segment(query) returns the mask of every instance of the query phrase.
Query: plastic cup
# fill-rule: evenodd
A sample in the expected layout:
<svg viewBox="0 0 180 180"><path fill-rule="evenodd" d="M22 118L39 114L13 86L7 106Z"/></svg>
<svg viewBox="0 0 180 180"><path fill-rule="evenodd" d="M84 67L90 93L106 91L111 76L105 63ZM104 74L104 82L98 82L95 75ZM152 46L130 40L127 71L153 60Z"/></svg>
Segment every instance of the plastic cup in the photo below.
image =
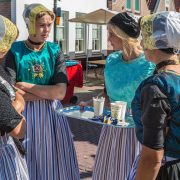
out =
<svg viewBox="0 0 180 180"><path fill-rule="evenodd" d="M112 103L111 104L111 117L114 119L118 119L119 122L125 122L125 118L126 110L127 102L121 101L116 101Z"/></svg>
<svg viewBox="0 0 180 180"><path fill-rule="evenodd" d="M94 110L94 114L95 118L96 116L100 116L103 115L104 104L105 98L101 97L102 98L94 98L93 96L93 104Z"/></svg>

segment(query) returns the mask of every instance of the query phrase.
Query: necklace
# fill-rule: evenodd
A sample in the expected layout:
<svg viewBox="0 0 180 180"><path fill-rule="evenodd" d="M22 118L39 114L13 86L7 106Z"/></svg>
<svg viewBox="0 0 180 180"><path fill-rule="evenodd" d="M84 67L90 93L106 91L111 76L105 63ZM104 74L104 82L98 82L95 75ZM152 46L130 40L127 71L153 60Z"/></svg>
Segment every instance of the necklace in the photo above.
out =
<svg viewBox="0 0 180 180"><path fill-rule="evenodd" d="M31 40L28 38L28 41L33 45L41 45L45 42L35 42Z"/></svg>
<svg viewBox="0 0 180 180"><path fill-rule="evenodd" d="M39 52L40 51L45 47L46 43L46 42L43 43L41 48L39 50L33 49L30 47L29 46L25 40L24 43L27 49L31 50L29 51Z"/></svg>

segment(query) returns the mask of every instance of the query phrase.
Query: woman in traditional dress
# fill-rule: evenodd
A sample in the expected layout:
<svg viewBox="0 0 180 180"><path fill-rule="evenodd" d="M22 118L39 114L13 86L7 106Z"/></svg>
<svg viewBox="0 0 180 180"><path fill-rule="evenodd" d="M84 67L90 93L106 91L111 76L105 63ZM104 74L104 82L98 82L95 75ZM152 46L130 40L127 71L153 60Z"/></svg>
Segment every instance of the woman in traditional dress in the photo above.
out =
<svg viewBox="0 0 180 180"><path fill-rule="evenodd" d="M123 101L127 102L127 108L130 113L131 103L135 93L136 89L143 80L153 74L155 66L154 64L147 61L144 54L143 50L140 44L140 29L136 19L131 13L124 12L116 15L112 17L107 26L108 28L108 38L115 52L111 53L107 58L104 72L105 84L106 91L108 99L112 102L119 101ZM104 180L125 180L129 174L132 165L136 156L139 152L140 146L135 136L134 124L132 123L131 128L127 127L127 128L108 126L103 126L99 142L93 174L93 180L103 179ZM117 141L120 135L121 140Z"/></svg>
<svg viewBox="0 0 180 180"><path fill-rule="evenodd" d="M48 42L46 40L49 34L55 17L54 13L41 4L31 4L26 7L23 14L24 19L28 29L29 35L26 41L20 41L13 44L10 52L7 57L9 61L6 61L6 67L19 91L24 96L26 103L24 114L27 120L27 132L25 141L25 145L27 152L27 156L26 156L30 179L35 180L79 180L79 173L77 161L71 133L67 120L58 110L63 109L60 101L64 98L68 81L67 79L65 62L63 53L58 45L54 43ZM13 60L14 64L10 64Z"/></svg>
<svg viewBox="0 0 180 180"><path fill-rule="evenodd" d="M130 108L132 100L134 96L135 90L142 81L153 73L155 67L153 63L148 62L145 57L143 50L140 44L140 37L139 39L140 31L136 18L131 13L123 12L125 13L120 13L112 17L108 24L108 39L112 46L115 52L111 53L107 58L104 72L105 76L105 84L107 95L109 98L110 102L119 101L123 101L127 102L128 107Z"/></svg>
<svg viewBox="0 0 180 180"><path fill-rule="evenodd" d="M160 13L144 16L140 21L140 26L142 31L143 45L146 58L150 61L156 63L156 73L141 83L137 90L134 98L132 102L132 107L133 117L136 127L136 135L139 141L142 145L142 150L139 157L135 162L131 173L128 179L145 180L179 180L180 176L180 60L178 54L180 47L180 13L176 12L160 12Z"/></svg>
<svg viewBox="0 0 180 180"><path fill-rule="evenodd" d="M23 147L19 139L24 138L25 128L25 118L21 114L24 108L24 100L21 95L15 92L13 88L10 84L10 79L1 65L0 66L0 180L29 180L27 167L24 156L25 152ZM5 54L7 53L12 44L16 39L18 35L18 30L16 26L8 19L0 15L0 60L4 59Z"/></svg>
<svg viewBox="0 0 180 180"><path fill-rule="evenodd" d="M116 15L111 18L107 25L108 31L108 40L111 44L115 52L112 53L107 57L105 67L104 73L105 85L105 92L107 102L122 101L126 101L129 109L131 106L131 102L134 96L135 91L138 86L142 81L153 73L155 66L154 64L147 61L140 43L141 42L139 37L140 33L140 30L138 26L137 19L133 14L125 12ZM80 103L81 106L87 105L87 103L81 102Z"/></svg>

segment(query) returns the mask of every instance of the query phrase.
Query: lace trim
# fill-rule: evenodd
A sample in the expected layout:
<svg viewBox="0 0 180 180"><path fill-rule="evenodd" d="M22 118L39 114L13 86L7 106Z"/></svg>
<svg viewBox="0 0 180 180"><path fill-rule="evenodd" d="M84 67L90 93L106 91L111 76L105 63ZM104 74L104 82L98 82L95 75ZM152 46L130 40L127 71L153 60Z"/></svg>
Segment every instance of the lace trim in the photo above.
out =
<svg viewBox="0 0 180 180"><path fill-rule="evenodd" d="M15 92L11 85L4 79L0 76L0 83L4 85L8 91L9 91L11 100L14 100L15 98Z"/></svg>

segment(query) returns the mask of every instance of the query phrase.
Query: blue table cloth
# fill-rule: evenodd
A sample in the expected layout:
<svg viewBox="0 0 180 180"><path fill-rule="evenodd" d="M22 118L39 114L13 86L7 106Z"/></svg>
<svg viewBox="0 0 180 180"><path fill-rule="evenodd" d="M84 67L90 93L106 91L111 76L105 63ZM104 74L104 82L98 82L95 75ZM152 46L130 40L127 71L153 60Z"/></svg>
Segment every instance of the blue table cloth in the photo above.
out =
<svg viewBox="0 0 180 180"><path fill-rule="evenodd" d="M126 180L129 174L132 167L134 161L140 152L141 146L137 139L136 139L134 122L131 116L126 116L126 122L128 122L128 126L113 125L109 124L105 124L100 121L93 120L94 113L93 111L93 107L85 107L84 111L80 112L80 106L70 106L72 107L65 108L59 111L59 112L63 113L67 116L72 117L78 120L79 119L93 123L100 124L103 126L101 132L98 144L97 153L96 151L95 161L93 169L93 173L92 180ZM104 115L109 115L111 111L104 109Z"/></svg>
<svg viewBox="0 0 180 180"><path fill-rule="evenodd" d="M66 60L66 65L67 67L77 65L79 62L76 60Z"/></svg>
<svg viewBox="0 0 180 180"><path fill-rule="evenodd" d="M132 117L133 116L126 116L125 120L127 124L128 125L121 125L117 124L117 125L110 124L106 124L102 122L101 121L100 119L96 118L94 118L94 111L93 107L89 106L84 107L84 109L85 110L81 111L79 106L69 106L71 107L67 107L62 110L61 111L67 116L74 118L80 119L94 123L110 126L125 128L134 128L134 123ZM110 116L110 110L106 109L104 109L103 116Z"/></svg>

